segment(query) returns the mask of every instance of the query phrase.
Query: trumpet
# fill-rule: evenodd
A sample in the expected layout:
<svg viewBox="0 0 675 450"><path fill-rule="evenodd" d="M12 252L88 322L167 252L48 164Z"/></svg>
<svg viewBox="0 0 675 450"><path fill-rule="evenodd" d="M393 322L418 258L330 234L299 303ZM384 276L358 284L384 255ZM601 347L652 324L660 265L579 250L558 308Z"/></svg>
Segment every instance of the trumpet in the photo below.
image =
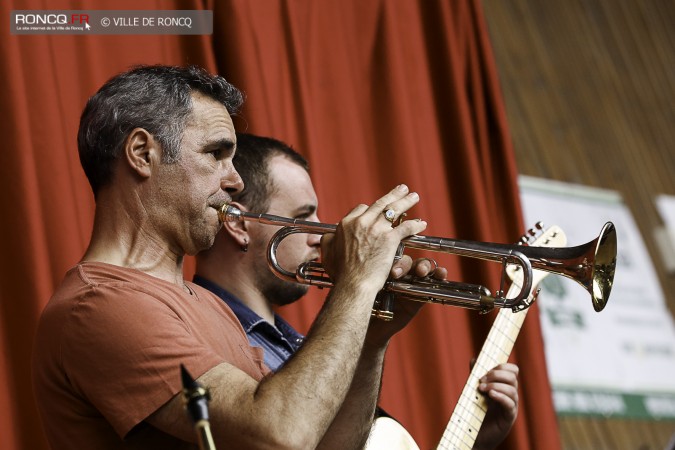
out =
<svg viewBox="0 0 675 450"><path fill-rule="evenodd" d="M385 295L379 296L373 311L373 315L384 320L391 320L393 316L393 299L398 298L409 300L450 305L476 310L485 313L496 307L509 308L516 312L527 308L532 303L527 299L532 290L533 268L569 278L580 284L590 295L595 311L600 312L606 306L612 287L616 264L617 241L615 228L612 222L606 222L596 239L575 247L532 247L515 244L501 244L416 235L403 239L397 252L397 259L401 256L405 247L440 252L502 263L503 268L500 286L493 295L485 286L445 280L436 280L406 276L399 280L388 280L382 290ZM226 203L217 211L221 222L251 221L283 227L273 237L268 245L267 256L269 267L279 278L293 282L331 288L333 284L320 262L311 261L300 264L294 273L278 265L276 253L279 244L287 237L296 233L323 234L336 232L337 225L288 218L274 215L245 212ZM520 291L513 297L504 297L507 265L517 265L523 272L523 280Z"/></svg>

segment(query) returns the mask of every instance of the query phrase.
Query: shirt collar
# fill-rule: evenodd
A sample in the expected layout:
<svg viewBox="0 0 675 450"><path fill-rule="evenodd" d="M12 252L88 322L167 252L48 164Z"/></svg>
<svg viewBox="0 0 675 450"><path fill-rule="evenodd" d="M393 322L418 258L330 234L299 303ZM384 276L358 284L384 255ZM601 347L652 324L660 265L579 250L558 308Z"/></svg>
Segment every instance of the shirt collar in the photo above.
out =
<svg viewBox="0 0 675 450"><path fill-rule="evenodd" d="M205 278L195 274L193 281L194 283L199 285L212 292L222 299L232 310L239 320L246 333L249 333L254 327L262 322L268 323L245 305L237 298L225 289L213 282ZM275 321L280 318L275 317Z"/></svg>
<svg viewBox="0 0 675 450"><path fill-rule="evenodd" d="M275 323L271 324L266 321L248 307L232 294L225 289L213 282L196 274L193 279L194 283L199 285L212 292L222 299L232 310L237 317L245 331L248 334L255 328L259 326L279 334L295 347L299 346L304 341L304 336L296 331L292 326L276 313L274 315Z"/></svg>

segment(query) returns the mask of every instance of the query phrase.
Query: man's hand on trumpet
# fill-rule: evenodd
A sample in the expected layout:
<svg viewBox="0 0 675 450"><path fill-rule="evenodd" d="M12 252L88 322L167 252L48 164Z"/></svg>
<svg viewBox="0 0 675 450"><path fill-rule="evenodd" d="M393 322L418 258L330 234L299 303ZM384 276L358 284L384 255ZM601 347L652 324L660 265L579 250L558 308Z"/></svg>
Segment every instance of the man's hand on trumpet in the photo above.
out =
<svg viewBox="0 0 675 450"><path fill-rule="evenodd" d="M385 321L372 317L367 336L366 344L379 345L386 344L392 336L406 326L426 303L422 302L406 300L399 300L393 299L393 320L389 321ZM426 278L430 277L437 280L445 280L447 277L447 269L439 266L434 260L427 258L420 258L413 261L409 255L404 255L394 263L390 272L390 280L399 279L407 275L419 278ZM385 296L391 294L380 292L379 296Z"/></svg>
<svg viewBox="0 0 675 450"><path fill-rule="evenodd" d="M407 275L423 278L431 276L436 279L443 280L447 278L447 270L437 265L433 260L423 258L413 261L409 255L403 255L399 260L395 258L400 242L411 235L421 233L426 227L426 222L418 219L410 220L403 220L408 209L418 203L420 197L415 193L409 193L407 186L401 184L370 206L360 204L346 216L337 227L335 234L325 234L322 239L322 257L324 266L335 283L348 279L361 286L367 284L377 291L381 290L387 279L399 279ZM423 303L411 301L394 301L394 320L390 322L372 319L366 344L377 347L385 345L391 337L402 328L417 314Z"/></svg>
<svg viewBox="0 0 675 450"><path fill-rule="evenodd" d="M348 283L360 289L370 289L374 295L381 289L392 271L403 272L406 266L398 265L392 268L398 247L402 239L423 232L428 223L420 220L407 220L394 227L392 224L411 207L418 203L419 197L417 193L410 193L407 185L400 185L376 201L370 206L362 204L356 207L339 222L335 233L325 233L321 240L322 260L325 268L335 284Z"/></svg>

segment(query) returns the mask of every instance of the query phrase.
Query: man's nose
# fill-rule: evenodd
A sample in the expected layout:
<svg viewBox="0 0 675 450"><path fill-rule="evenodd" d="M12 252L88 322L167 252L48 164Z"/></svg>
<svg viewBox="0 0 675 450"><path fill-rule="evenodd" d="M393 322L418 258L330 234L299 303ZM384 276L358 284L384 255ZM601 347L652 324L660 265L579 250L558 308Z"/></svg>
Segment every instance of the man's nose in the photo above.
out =
<svg viewBox="0 0 675 450"><path fill-rule="evenodd" d="M242 179L234 167L235 166L230 166L226 171L224 175L221 179L221 189L229 193L230 196L234 195L241 192L244 188L244 184Z"/></svg>
<svg viewBox="0 0 675 450"><path fill-rule="evenodd" d="M321 235L315 234L308 234L308 246L313 247L320 247L320 245Z"/></svg>
<svg viewBox="0 0 675 450"><path fill-rule="evenodd" d="M313 234L308 234L308 246L312 247L316 247L320 248L320 245L321 235ZM317 222L321 222L316 214L313 215L307 218L307 220Z"/></svg>

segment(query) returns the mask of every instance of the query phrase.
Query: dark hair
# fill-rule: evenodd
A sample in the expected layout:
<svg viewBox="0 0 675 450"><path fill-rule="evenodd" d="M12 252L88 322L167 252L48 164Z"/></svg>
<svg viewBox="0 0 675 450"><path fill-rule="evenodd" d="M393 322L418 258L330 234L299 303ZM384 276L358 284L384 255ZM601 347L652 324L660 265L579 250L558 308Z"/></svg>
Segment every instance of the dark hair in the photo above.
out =
<svg viewBox="0 0 675 450"><path fill-rule="evenodd" d="M235 168L244 182L244 190L233 196L233 200L237 201L248 208L251 212L266 213L269 206L269 199L273 189L269 174L269 160L274 156L283 155L309 172L309 166L307 160L285 143L276 139L243 133L237 133L237 150L233 162Z"/></svg>
<svg viewBox="0 0 675 450"><path fill-rule="evenodd" d="M78 147L81 164L89 181L95 196L100 188L110 182L112 175L112 162L119 158L126 138L135 127L143 128L157 139L163 150L163 162L172 163L180 159L180 147L186 120L192 111L192 92L197 91L221 103L231 115L236 114L243 102L243 94L219 75L213 75L196 66L182 67L156 65L152 66L137 66L108 80L88 101L82 113L78 135Z"/></svg>

